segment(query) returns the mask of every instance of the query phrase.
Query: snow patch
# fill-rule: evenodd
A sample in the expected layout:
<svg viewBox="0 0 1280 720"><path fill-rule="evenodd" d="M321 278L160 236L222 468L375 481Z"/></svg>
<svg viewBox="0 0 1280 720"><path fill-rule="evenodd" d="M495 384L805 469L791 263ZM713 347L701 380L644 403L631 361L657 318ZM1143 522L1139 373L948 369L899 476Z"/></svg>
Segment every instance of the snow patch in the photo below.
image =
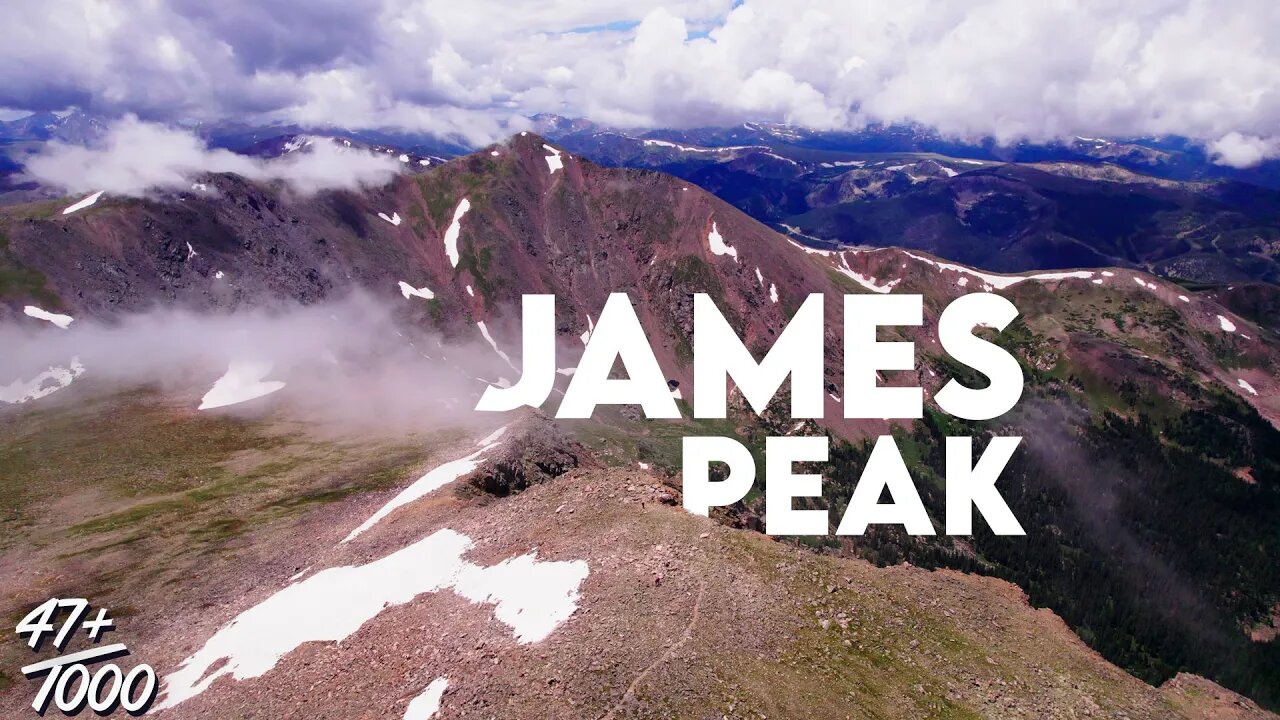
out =
<svg viewBox="0 0 1280 720"><path fill-rule="evenodd" d="M378 217L395 226L399 226L402 221L398 213L393 212L389 218L384 212L379 212Z"/></svg>
<svg viewBox="0 0 1280 720"><path fill-rule="evenodd" d="M711 251L716 255L728 255L733 257L735 262L739 262L736 248L727 245L718 230L716 224L713 220L712 228L708 236L708 240Z"/></svg>
<svg viewBox="0 0 1280 720"><path fill-rule="evenodd" d="M776 284L770 283L770 299L772 303L776 304L778 301L778 294Z"/></svg>
<svg viewBox="0 0 1280 720"><path fill-rule="evenodd" d="M74 321L74 318L68 315L49 312L32 305L26 305L23 311L25 315L37 319L46 321L64 330Z"/></svg>
<svg viewBox="0 0 1280 720"><path fill-rule="evenodd" d="M1259 394L1248 382L1243 379L1238 378L1237 380L1238 386L1255 396Z"/></svg>
<svg viewBox="0 0 1280 720"><path fill-rule="evenodd" d="M513 363L508 355L500 349L490 334L484 322L481 321L476 323L484 338L498 355L514 370L519 371Z"/></svg>
<svg viewBox="0 0 1280 720"><path fill-rule="evenodd" d="M1226 332L1232 333L1236 331L1236 325L1229 319L1222 315L1217 315L1217 316L1221 329Z"/></svg>
<svg viewBox="0 0 1280 720"><path fill-rule="evenodd" d="M544 639L577 610L578 587L587 576L588 569L585 561L559 562L538 561L535 552L502 561L490 568L464 563L453 589L462 596L474 602L493 604L495 617L512 628L518 643L525 644Z"/></svg>
<svg viewBox="0 0 1280 720"><path fill-rule="evenodd" d="M474 297L475 294L473 289L471 285L466 285L465 288L466 291L469 296Z"/></svg>
<svg viewBox="0 0 1280 720"><path fill-rule="evenodd" d="M434 680L417 696L410 702L405 711L404 720L429 720L435 716L439 709L443 695L448 686L448 680L445 676Z"/></svg>
<svg viewBox="0 0 1280 720"><path fill-rule="evenodd" d="M398 285L401 292L405 299L408 299L416 296L428 300L435 298L434 292L427 287L415 288L409 284L403 281L399 281Z"/></svg>
<svg viewBox="0 0 1280 720"><path fill-rule="evenodd" d="M838 271L850 278L864 287L876 293L887 294L902 280L900 278L891 281L883 285L877 284L876 278L872 277L868 278L853 270L848 266L847 256L841 254L841 265L836 267Z"/></svg>
<svg viewBox="0 0 1280 720"><path fill-rule="evenodd" d="M1188 297L1184 295L1179 295L1178 298L1181 301L1185 303L1189 303L1190 301Z"/></svg>
<svg viewBox="0 0 1280 720"><path fill-rule="evenodd" d="M455 210L452 221L443 238L446 253L453 267L457 267L459 256L457 245L460 233L460 224L462 217L470 210L470 204L468 198L463 198Z"/></svg>
<svg viewBox="0 0 1280 720"><path fill-rule="evenodd" d="M1095 274L1091 271L1078 271L1047 273L1043 273L1031 275L998 275L979 271L955 264L937 261L910 252L904 251L909 257L936 267L940 270L950 270L963 273L981 279L986 283L984 290L995 288L1003 289L1027 280L1053 281L1072 278L1085 279L1091 278Z"/></svg>
<svg viewBox="0 0 1280 720"><path fill-rule="evenodd" d="M0 387L0 402L11 404L19 404L45 397L70 385L74 380L82 375L85 370L78 357L74 357L68 367L52 366L28 381L18 380Z"/></svg>
<svg viewBox="0 0 1280 720"><path fill-rule="evenodd" d="M814 236L805 234L795 227L779 222L779 226L783 228L789 235L793 235L797 237L807 238L816 242L823 242L823 240ZM830 255L837 251L816 249L794 241L787 237L788 241L793 245L803 250L808 254Z"/></svg>
<svg viewBox="0 0 1280 720"><path fill-rule="evenodd" d="M400 154L398 157L399 161L403 163L407 163L411 160L407 154Z"/></svg>
<svg viewBox="0 0 1280 720"><path fill-rule="evenodd" d="M360 525L351 531L339 544L345 544L375 525L397 509L418 500L437 489L458 479L474 470L478 465L482 456L497 446L506 429L505 426L479 442L480 448L465 457L445 463L429 471L395 496Z"/></svg>
<svg viewBox="0 0 1280 720"><path fill-rule="evenodd" d="M390 606L406 604L421 594L451 589L473 602L493 604L495 617L511 628L519 643L541 641L576 611L580 585L589 572L585 561L539 561L534 552L485 568L462 559L475 546L471 538L449 529L441 529L412 545L363 565L330 568L283 588L218 630L202 647L165 678L165 696L158 709L170 708L198 695L225 674L237 680L259 677L271 670L280 659L306 642L341 642Z"/></svg>
<svg viewBox="0 0 1280 720"><path fill-rule="evenodd" d="M543 148L552 153L544 158L549 168L549 174L554 175L555 172L563 167L563 163L560 150L557 149L547 144L543 144Z"/></svg>
<svg viewBox="0 0 1280 720"><path fill-rule="evenodd" d="M271 362L234 360L229 365L227 372L215 382L213 386L203 397L198 409L205 410L228 406L253 400L275 392L285 387L285 383L280 381L265 381L264 379L272 370Z"/></svg>
<svg viewBox="0 0 1280 720"><path fill-rule="evenodd" d="M764 285L764 279L760 269L756 266L755 273L759 284L762 288Z"/></svg>
<svg viewBox="0 0 1280 720"><path fill-rule="evenodd" d="M98 191L69 206L62 211L62 215L70 214L93 205L98 201L105 191Z"/></svg>

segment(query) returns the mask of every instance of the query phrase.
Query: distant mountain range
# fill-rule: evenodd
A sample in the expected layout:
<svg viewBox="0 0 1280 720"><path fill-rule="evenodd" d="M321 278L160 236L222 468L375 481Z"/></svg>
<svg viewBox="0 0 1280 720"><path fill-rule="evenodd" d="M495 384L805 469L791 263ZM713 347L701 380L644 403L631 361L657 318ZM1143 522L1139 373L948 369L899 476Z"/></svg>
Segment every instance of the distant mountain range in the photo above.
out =
<svg viewBox="0 0 1280 720"><path fill-rule="evenodd" d="M1243 170L1213 164L1200 146L1179 138L1075 139L1068 142L999 146L993 141L962 143L917 126L872 127L858 132L808 130L780 124L749 123L727 128L627 131L551 114L531 117L535 130L572 152L606 166L654 169L679 177L712 192L754 218L817 248L905 246L989 270L1012 272L1063 268L1117 266L1140 269L1191 284L1220 285L1253 281L1280 282L1280 160ZM301 136L337 137L365 146L442 160L471 150L460 140L417 133L226 122L191 126L211 146L263 157L281 154ZM7 144L12 151L0 154L0 202L40 198L41 192L20 175L21 155L43 141L90 142L106 127L104 120L76 112L61 116L46 113L0 124L0 150Z"/></svg>

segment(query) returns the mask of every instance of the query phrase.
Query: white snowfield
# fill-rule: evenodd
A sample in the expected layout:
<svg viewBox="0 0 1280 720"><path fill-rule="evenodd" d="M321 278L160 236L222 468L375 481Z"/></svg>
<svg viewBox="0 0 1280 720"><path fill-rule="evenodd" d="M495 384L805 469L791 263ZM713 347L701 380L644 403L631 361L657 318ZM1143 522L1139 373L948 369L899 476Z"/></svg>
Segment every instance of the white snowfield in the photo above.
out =
<svg viewBox="0 0 1280 720"><path fill-rule="evenodd" d="M473 546L471 538L449 529L441 529L409 546L367 564L326 569L287 586L238 616L208 639L204 646L165 678L164 698L158 709L172 707L200 694L225 674L239 680L262 676L273 668L281 658L306 642L341 642L390 606L408 603L421 594L449 589L474 603L492 604L495 617L510 627L519 644L543 640L576 611L580 585L589 573L585 561L539 561L533 552L486 568L462 559Z"/></svg>
<svg viewBox="0 0 1280 720"><path fill-rule="evenodd" d="M782 223L778 224L788 233L784 237L793 245L809 254L828 255L833 254L835 251L817 249L795 241L790 236L807 238L816 242L822 242L821 238L803 233L798 228Z"/></svg>
<svg viewBox="0 0 1280 720"><path fill-rule="evenodd" d="M203 397L198 409L205 410L233 405L256 399L275 392L285 387L285 383L280 381L268 381L264 378L272 371L271 362L235 360L230 362L227 372L215 382L213 386Z"/></svg>
<svg viewBox="0 0 1280 720"><path fill-rule="evenodd" d="M1224 316L1219 314L1217 317L1220 326L1223 331L1231 333L1235 332L1237 328L1235 324L1229 319Z"/></svg>
<svg viewBox="0 0 1280 720"><path fill-rule="evenodd" d="M482 335L498 356L510 367L518 373L520 372L511 359L505 352L500 349L488 330L486 324L482 321L478 321L477 325Z"/></svg>
<svg viewBox="0 0 1280 720"><path fill-rule="evenodd" d="M776 284L772 283L770 285L770 299L773 304L778 303L779 296L777 290Z"/></svg>
<svg viewBox="0 0 1280 720"><path fill-rule="evenodd" d="M836 267L838 271L857 282L864 287L876 293L886 294L890 292L895 286L901 282L901 277L884 284L878 284L876 278L872 277L868 278L853 270L848 266L847 256L841 254L841 265Z"/></svg>
<svg viewBox="0 0 1280 720"><path fill-rule="evenodd" d="M437 489L462 477L475 469L484 455L497 446L506 429L505 426L479 442L481 448L462 458L442 464L425 474L394 497L342 540L340 544L349 542L378 523L397 509L421 498Z"/></svg>
<svg viewBox="0 0 1280 720"><path fill-rule="evenodd" d="M435 298L434 292L428 287L424 286L420 288L415 288L411 285L403 281L399 281L398 286L405 300L416 296L428 300Z"/></svg>
<svg viewBox="0 0 1280 720"><path fill-rule="evenodd" d="M0 385L0 402L11 404L19 404L45 397L68 386L86 370L77 357L72 359L68 367L51 366L46 370L27 381L19 379L7 385Z"/></svg>
<svg viewBox="0 0 1280 720"><path fill-rule="evenodd" d="M715 149L681 145L667 141L655 139L643 139L643 145L649 146L666 147L680 150L686 152L690 152L713 153L718 151Z"/></svg>
<svg viewBox="0 0 1280 720"><path fill-rule="evenodd" d="M75 319L69 315L53 313L32 305L28 305L24 307L24 314L33 318L46 321L62 329L66 330Z"/></svg>
<svg viewBox="0 0 1280 720"><path fill-rule="evenodd" d="M1027 280L1051 281L1075 278L1080 279L1090 279L1095 274L1091 271L1078 271L1043 273L1027 275L1000 275L978 271L962 266L950 263L937 261L905 251L908 256L920 261L936 267L940 270L950 270L963 273L981 279L988 284L996 288L1003 289Z"/></svg>
<svg viewBox="0 0 1280 720"><path fill-rule="evenodd" d="M452 221L443 238L446 253L450 260L452 266L456 268L459 261L459 253L457 245L460 233L460 224L463 217L470 209L470 204L468 198L463 198L455 210Z"/></svg>
<svg viewBox="0 0 1280 720"><path fill-rule="evenodd" d="M711 251L716 255L727 255L732 256L735 262L738 262L738 254L736 248L727 245L718 230L717 225L713 220L712 227L708 235L708 241Z"/></svg>
<svg viewBox="0 0 1280 720"><path fill-rule="evenodd" d="M62 211L62 214L67 215L91 206L98 201L105 191L98 191L69 206Z"/></svg>
<svg viewBox="0 0 1280 720"><path fill-rule="evenodd" d="M448 686L448 677L442 677L434 680L417 696L408 704L403 720L429 720L435 716L439 709L443 695Z"/></svg>
<svg viewBox="0 0 1280 720"><path fill-rule="evenodd" d="M549 174L554 175L555 172L563 167L563 161L561 157L561 151L545 143L542 147L553 154L544 157L549 168Z"/></svg>
<svg viewBox="0 0 1280 720"><path fill-rule="evenodd" d="M1238 386L1255 396L1259 394L1247 381L1241 378L1237 379Z"/></svg>
<svg viewBox="0 0 1280 720"><path fill-rule="evenodd" d="M383 212L379 212L378 217L395 226L399 226L402 221L401 217L394 211L390 217Z"/></svg>

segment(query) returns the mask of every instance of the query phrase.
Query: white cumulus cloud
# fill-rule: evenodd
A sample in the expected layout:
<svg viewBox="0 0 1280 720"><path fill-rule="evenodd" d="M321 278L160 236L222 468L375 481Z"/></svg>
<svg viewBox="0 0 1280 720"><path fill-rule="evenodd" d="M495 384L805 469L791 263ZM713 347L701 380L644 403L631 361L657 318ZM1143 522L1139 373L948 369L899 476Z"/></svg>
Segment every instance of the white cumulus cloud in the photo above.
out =
<svg viewBox="0 0 1280 720"><path fill-rule="evenodd" d="M1280 140L1273 138L1264 138L1232 132L1209 144L1208 148L1211 157L1216 163L1238 168L1254 166L1263 161L1280 156Z"/></svg>
<svg viewBox="0 0 1280 720"><path fill-rule="evenodd" d="M857 128L871 122L917 122L956 137L992 136L1002 142L1086 136L1181 135L1217 146L1223 163L1269 157L1280 126L1280 2L1239 0L1228 5L1202 0L975 0L959 3L936 0L620 0L511 3L498 0L354 0L340 4L294 0L202 2L177 0L108 5L97 0L49 0L9 7L0 37L0 107L48 109L77 105L96 111L133 112L151 119L265 117L314 124L430 130L484 142L511 131L525 113L552 112L626 126L687 126L770 120L823 128Z"/></svg>

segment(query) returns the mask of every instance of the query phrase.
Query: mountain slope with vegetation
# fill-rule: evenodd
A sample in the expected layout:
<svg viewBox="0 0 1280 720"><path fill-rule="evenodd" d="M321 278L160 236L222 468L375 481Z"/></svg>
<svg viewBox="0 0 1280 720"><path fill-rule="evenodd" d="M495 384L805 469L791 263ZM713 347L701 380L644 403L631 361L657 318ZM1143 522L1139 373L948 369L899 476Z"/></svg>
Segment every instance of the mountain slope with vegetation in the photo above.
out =
<svg viewBox="0 0 1280 720"><path fill-rule="evenodd" d="M478 686L462 686L449 704L456 716L521 715L551 697L555 716L795 716L812 707L839 717L866 711L892 716L1080 716L1093 706L1138 717L1196 716L1207 687L1184 677L1157 691L1106 662L1154 685L1197 673L1273 708L1280 702L1273 628L1280 589L1273 559L1280 543L1277 336L1258 297L1188 289L1130 268L1095 269L1020 277L975 271L911 249L818 251L772 231L688 182L655 172L601 168L529 134L437 167L414 168L380 190L305 195L227 175L201 178L201 188L135 199L108 197L65 215L73 199L0 209L4 277L23 277L0 288L0 319L33 327L27 303L106 325L160 306L218 314L316 304L359 289L389 307L405 332L440 332L446 341L488 342L516 357L520 294L555 293L561 366L570 364L610 291L628 291L672 388L691 399L692 293L708 292L753 351L768 347L809 292L827 295L827 420L797 428L778 401L760 418L738 405L728 421L644 421L626 411L567 426L592 462L509 498L449 490L400 510L376 547L390 550L455 515L504 548L590 558L583 610L539 655L477 625L443 645L411 641L413 662L395 661L416 682L446 654L512 692L508 708ZM266 400L267 416L205 416L192 410L201 388L149 388L139 401L94 378L91 366L82 381L29 405L1 408L5 488L66 498L50 507L26 499L11 506L5 565L29 564L32 542L49 572L13 576L4 591L11 614L84 576L121 606L154 598L164 617L137 617L141 643L167 661L180 661L199 640L161 626L201 607L198 597L243 599L264 567L282 580L308 565L366 559L298 539L346 533L377 495L408 482L412 469L472 443L466 433L335 439ZM840 511L866 460L870 436L894 433L932 516L942 511L941 437L1021 434L1025 441L999 485L1028 536L953 538L914 538L879 528L860 538L776 543L756 535L763 508L757 495L720 516L721 529L661 505L677 497L680 435L730 432L758 450L766 435L824 433L836 440L825 474L833 507ZM918 343L917 370L887 374L887 383L921 385L928 400L950 377L977 388L986 379L946 358L935 338L937 316L953 297L983 289L1009 296L1022 315L994 340L1015 352L1028 383L1016 410L991 423L962 424L929 406L922 421L897 425L840 418L842 293L919 293L925 297L925 326L884 331ZM460 600L437 598L368 627L368 641L343 653L343 668L384 661L405 638L394 629L429 624L424 607L458 614ZM271 674L249 683L220 682L202 702L209 714L229 716L257 701L289 714ZM113 438L149 437L148 427L180 427L169 452L124 455L108 476L94 469ZM174 605L159 601L162 588L209 562L196 591ZM618 649L617 635L640 618L655 631L630 634L640 646ZM206 469L174 467L197 439ZM699 698L694 688L715 686L722 694Z"/></svg>

